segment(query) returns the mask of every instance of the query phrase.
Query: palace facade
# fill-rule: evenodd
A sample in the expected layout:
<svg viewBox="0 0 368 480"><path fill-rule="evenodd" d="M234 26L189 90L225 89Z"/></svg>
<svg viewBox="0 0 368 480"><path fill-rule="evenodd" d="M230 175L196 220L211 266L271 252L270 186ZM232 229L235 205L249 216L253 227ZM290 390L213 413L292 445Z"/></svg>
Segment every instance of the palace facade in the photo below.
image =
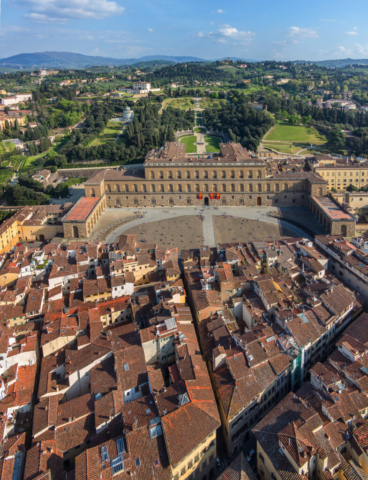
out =
<svg viewBox="0 0 368 480"><path fill-rule="evenodd" d="M148 152L142 169L126 169L116 170L106 169L98 172L85 182L85 196L103 198L107 207L153 207L182 206L303 206L312 207L311 198L323 198L327 193L327 182L314 172L288 173L280 173L273 177L266 177L266 162L236 143L220 144L220 154L191 155L185 154L185 145L172 142L160 148ZM337 219L331 219L330 225L326 223L326 230L331 232L332 222ZM81 232L80 237L88 237L88 230ZM72 229L68 227L69 235Z"/></svg>

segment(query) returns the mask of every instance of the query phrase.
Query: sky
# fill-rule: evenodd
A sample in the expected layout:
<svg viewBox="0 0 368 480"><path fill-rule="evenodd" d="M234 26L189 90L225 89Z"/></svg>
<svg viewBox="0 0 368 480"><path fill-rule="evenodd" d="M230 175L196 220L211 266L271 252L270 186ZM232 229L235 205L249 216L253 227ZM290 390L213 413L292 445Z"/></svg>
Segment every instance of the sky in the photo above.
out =
<svg viewBox="0 0 368 480"><path fill-rule="evenodd" d="M206 59L216 59L229 56L257 60L318 60L344 58L368 59L368 30L365 25L368 17L368 0L362 0L241 0L82 0L1 0L0 59L20 53L57 51L123 58L137 58L148 55L193 56Z"/></svg>

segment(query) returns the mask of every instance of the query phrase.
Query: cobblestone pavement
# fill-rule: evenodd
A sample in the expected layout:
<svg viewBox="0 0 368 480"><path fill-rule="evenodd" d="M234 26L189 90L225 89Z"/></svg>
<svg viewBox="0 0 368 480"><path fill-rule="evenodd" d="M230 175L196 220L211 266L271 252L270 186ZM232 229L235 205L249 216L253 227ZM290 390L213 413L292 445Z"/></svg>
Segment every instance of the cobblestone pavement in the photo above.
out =
<svg viewBox="0 0 368 480"><path fill-rule="evenodd" d="M235 235L229 235L231 226L229 220L233 223L239 231L239 240L250 241L254 235L258 240L267 235L273 239L273 235L288 235L292 233L297 236L309 237L302 229L275 218L269 217L268 214L277 212L278 208L272 207L176 207L138 208L107 209L104 214L105 220L108 224L110 214L114 216L114 221L118 222L121 213L121 221L133 212L138 212L137 219L116 227L112 232L106 235L105 241L109 243L115 242L122 233L138 233L142 228L147 230L150 223L171 220L171 225L175 221L175 230L180 237L180 247L185 248L194 248L190 242L193 241L192 235L188 235L189 245L185 240L185 230L189 231L186 224L188 223L187 217L191 215L193 224L189 225L196 228L199 221L202 227L202 243L214 248L219 241L234 241ZM256 227L261 226L262 230L258 229L257 233L253 234L254 227L253 222L245 226L241 219L247 219L257 222ZM268 230L265 224L272 224L273 228ZM182 233L179 232L179 225L182 225ZM197 233L198 241L200 240L200 233ZM147 232L146 241L150 240ZM170 233L169 226L166 233ZM198 217L202 215L203 221ZM150 224L149 229L154 228ZM170 221L166 225L170 225Z"/></svg>

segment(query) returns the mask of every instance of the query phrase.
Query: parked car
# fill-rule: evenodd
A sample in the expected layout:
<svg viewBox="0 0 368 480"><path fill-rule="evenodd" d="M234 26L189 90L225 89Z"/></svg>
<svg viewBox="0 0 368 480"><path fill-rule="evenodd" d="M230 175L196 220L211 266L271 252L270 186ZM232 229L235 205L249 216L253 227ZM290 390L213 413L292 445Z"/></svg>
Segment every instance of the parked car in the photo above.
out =
<svg viewBox="0 0 368 480"><path fill-rule="evenodd" d="M251 449L248 454L247 457L248 462L250 462L250 461L255 453L255 450L253 449Z"/></svg>

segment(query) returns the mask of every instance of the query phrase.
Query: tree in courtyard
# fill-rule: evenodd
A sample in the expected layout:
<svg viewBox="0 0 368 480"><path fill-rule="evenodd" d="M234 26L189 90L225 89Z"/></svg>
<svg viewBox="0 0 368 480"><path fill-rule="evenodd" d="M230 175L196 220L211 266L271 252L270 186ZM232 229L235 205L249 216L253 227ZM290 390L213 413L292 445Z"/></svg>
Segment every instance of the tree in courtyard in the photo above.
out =
<svg viewBox="0 0 368 480"><path fill-rule="evenodd" d="M345 189L350 192L357 191L358 191L358 188L355 186L351 184Z"/></svg>

